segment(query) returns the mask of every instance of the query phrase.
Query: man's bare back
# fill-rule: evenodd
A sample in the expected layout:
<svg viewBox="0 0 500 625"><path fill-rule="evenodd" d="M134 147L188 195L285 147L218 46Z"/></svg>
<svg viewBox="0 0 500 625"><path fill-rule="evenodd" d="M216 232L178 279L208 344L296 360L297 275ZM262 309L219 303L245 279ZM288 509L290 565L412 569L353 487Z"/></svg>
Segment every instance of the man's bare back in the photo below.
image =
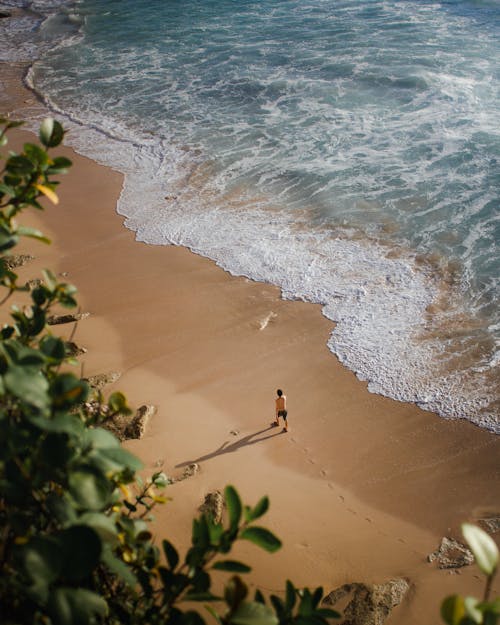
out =
<svg viewBox="0 0 500 625"><path fill-rule="evenodd" d="M279 417L283 418L284 422L284 431L288 431L287 415L286 404L286 397L283 393L281 389L277 389L277 397L275 401L276 408L275 409L275 417L276 419L275 424L279 427Z"/></svg>

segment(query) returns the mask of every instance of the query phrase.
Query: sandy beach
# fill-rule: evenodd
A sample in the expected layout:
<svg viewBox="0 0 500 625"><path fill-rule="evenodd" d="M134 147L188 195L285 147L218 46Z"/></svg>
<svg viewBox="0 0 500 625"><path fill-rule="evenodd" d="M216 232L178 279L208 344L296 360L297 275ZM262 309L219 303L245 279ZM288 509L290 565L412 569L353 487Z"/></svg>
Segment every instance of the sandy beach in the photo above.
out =
<svg viewBox="0 0 500 625"><path fill-rule="evenodd" d="M125 444L143 460L148 474L160 468L170 476L179 476L189 463L199 463L199 473L168 488L172 501L156 513L155 534L187 547L192 519L207 494L233 483L248 504L267 493L272 507L262 522L283 540L284 547L271 556L246 543L239 546L235 555L253 566L248 583L267 592L281 592L288 577L298 585L321 586L328 592L347 582L382 583L394 578L407 577L412 589L387 620L389 624L424 625L439 622L440 600L449 593L482 594L482 580L474 565L455 571L440 570L426 559L445 535L460 538L459 523L500 514L500 438L463 421L447 421L421 409L369 393L365 384L338 363L325 344L334 326L322 316L320 306L281 299L278 288L230 276L210 261L179 247L153 247L136 242L115 209L122 182L122 176L64 148L56 151L69 156L75 164L59 189L60 204L26 217L26 223L36 224L54 240L50 247L34 243L26 247L37 259L22 269L25 278L37 277L41 267L53 268L78 287L81 310L91 315L79 324L74 341L88 350L81 360L85 376L116 371L121 378L106 390L122 389L132 405L153 404L158 409L143 439ZM21 89L19 71L2 70L2 108L20 118L34 95ZM281 387L287 396L290 432L271 427L276 389ZM12 134L10 147L14 149L33 136L22 130Z"/></svg>

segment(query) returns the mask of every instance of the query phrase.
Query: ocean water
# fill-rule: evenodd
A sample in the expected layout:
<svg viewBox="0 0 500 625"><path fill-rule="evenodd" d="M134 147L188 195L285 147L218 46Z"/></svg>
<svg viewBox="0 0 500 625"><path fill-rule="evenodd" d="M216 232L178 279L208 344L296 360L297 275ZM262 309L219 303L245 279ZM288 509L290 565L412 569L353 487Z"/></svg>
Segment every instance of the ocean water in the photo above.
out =
<svg viewBox="0 0 500 625"><path fill-rule="evenodd" d="M375 392L419 405L446 418L463 418L500 433L500 317L498 308L500 265L500 4L497 0L156 0L102 0L11 2L29 10L4 25L0 60L30 62L28 82L71 130L67 140L82 152L126 174L118 209L139 240L156 245L180 244L211 258L230 273L280 286L284 297L323 304L323 313L336 324L327 346Z"/></svg>

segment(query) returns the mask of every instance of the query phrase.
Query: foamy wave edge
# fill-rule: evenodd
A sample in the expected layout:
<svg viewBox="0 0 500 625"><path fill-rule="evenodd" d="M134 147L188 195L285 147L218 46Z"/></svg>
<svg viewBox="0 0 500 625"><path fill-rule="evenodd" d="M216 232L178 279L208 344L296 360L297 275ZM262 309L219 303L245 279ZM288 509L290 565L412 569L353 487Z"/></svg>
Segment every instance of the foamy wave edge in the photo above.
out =
<svg viewBox="0 0 500 625"><path fill-rule="evenodd" d="M325 316L336 324L328 343L329 350L361 380L367 382L369 391L397 400L414 403L447 419L464 419L495 433L500 433L498 416L483 411L494 398L484 394L484 386L479 382L466 385L458 372L438 377L432 360L440 350L440 346L416 340L426 326L426 309L435 299L439 287L432 275L418 266L409 251L394 258L387 255L388 250L375 242L344 239L331 232L299 232L287 215L279 211L269 212L255 204L250 213L212 203L215 197L208 192L209 203L202 198L206 188L200 188L197 193L185 185L204 159L166 140L159 140L110 123L103 129L103 119L82 120L75 114L60 109L47 97L36 91L31 69L27 77L27 85L41 97L48 108L62 117L70 132L66 142L78 152L123 173L124 181L116 212L125 217L124 225L135 232L137 241L155 245L179 245L210 259L230 274L272 284L281 288L283 298L320 303Z"/></svg>

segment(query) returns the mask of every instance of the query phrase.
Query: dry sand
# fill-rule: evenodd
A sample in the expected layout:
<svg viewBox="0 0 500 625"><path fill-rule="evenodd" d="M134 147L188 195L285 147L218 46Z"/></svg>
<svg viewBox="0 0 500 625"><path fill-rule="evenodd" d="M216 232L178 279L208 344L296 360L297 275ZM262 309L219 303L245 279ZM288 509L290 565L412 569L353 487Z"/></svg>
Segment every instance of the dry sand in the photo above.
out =
<svg viewBox="0 0 500 625"><path fill-rule="evenodd" d="M78 325L75 341L89 350L81 359L86 375L115 371L123 375L109 390L122 389L133 405L154 404L158 409L143 439L126 443L144 462L148 474L161 467L168 475L179 476L190 461L199 463L200 473L167 489L172 501L156 513L155 532L186 548L193 519L206 494L230 483L237 487L245 502L255 503L262 494L270 495L271 509L262 522L281 537L285 547L272 556L247 543L238 546L236 554L254 566L248 582L267 591L281 592L288 577L298 585L323 586L327 592L346 582L380 583L402 575L411 581L411 592L387 620L387 624L426 625L439 622L439 599L453 592L481 595L482 581L475 566L461 569L461 574L440 570L425 560L445 534L459 537L459 523L500 511L500 438L465 422L447 421L415 407L370 394L354 374L341 366L325 346L333 325L321 315L319 306L282 300L277 288L228 275L213 263L182 248L149 246L136 242L114 210L122 183L121 175L73 153L74 166L59 189L61 204L27 218L53 237L53 246L29 245L37 260L22 270L30 278L44 265L67 274L67 280L79 286L81 309L92 314ZM270 427L274 412L275 389L283 388L288 398L290 432ZM32 138L21 132L16 133L16 142ZM71 154L66 147L55 152Z"/></svg>

